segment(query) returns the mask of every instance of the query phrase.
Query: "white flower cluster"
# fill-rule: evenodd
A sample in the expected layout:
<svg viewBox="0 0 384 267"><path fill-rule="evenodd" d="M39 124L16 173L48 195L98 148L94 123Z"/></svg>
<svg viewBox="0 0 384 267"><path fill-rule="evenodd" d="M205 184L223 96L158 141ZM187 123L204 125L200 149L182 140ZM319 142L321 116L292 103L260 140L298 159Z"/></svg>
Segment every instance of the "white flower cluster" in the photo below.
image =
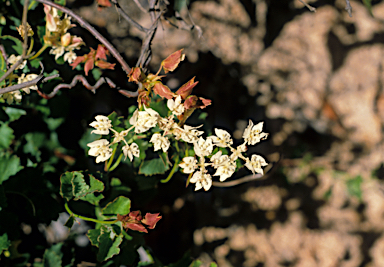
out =
<svg viewBox="0 0 384 267"><path fill-rule="evenodd" d="M139 153L138 145L133 143L129 146L124 138L130 130L134 129L135 134L141 134L156 126L158 126L164 133L154 133L151 137L150 142L153 143L154 151L162 150L163 152L167 152L170 145L169 136L173 136L176 140L180 140L192 144L194 148L195 156L185 157L179 165L183 170L184 173L190 174L190 182L195 184L195 190L203 189L208 191L212 184L212 177L208 172L207 166L215 169L213 176L219 176L219 180L222 182L233 175L236 170L236 160L240 158L245 162L245 166L254 173L263 173L262 167L266 166L267 164L264 158L258 155L252 155L251 160L242 153L247 151L246 145L254 145L267 138L267 133L262 132L263 121L255 125L250 120L248 126L243 133L244 143L235 148L232 147L233 141L231 136L227 131L220 129L215 129L215 135L210 136L205 139L200 136L205 132L197 130L200 127L194 127L186 125L180 127L174 120L175 116L180 116L185 112L181 97L182 96L178 96L174 99L168 99L167 106L171 112L170 116L163 118L154 110L144 106L144 110L140 111L137 109L129 121L132 127L119 133L112 129L111 121L105 116L96 116L96 120L89 125L97 129L91 132L104 135L109 134L109 130L114 132L114 140L110 145L107 140L103 139L87 144L91 148L88 153L93 156L96 156L96 162L101 162L107 160L112 154L111 145L120 141L124 141L126 145L122 149L125 156L132 161L133 156L138 157ZM223 155L221 150L212 155L215 146L221 148L227 148L231 151L231 155ZM205 162L207 157L210 162Z"/></svg>
<svg viewBox="0 0 384 267"><path fill-rule="evenodd" d="M264 158L258 155L252 155L251 159L250 159L241 154L247 150L246 144L253 145L266 138L268 134L262 132L263 121L254 126L252 121L250 121L248 126L243 133L244 143L238 146L236 149L232 147L233 141L230 134L226 131L221 129L215 129L215 134L217 135L207 137L205 140L201 137L194 144L195 155L200 158L198 160L194 157L184 157L182 162L178 165L183 169L184 174L185 173L193 174L190 180L191 183L195 183L195 190L199 190L202 188L207 191L212 186L212 178L207 169L208 165L212 167L217 171L212 176L220 176L219 180L222 182L233 175L236 169L236 160L240 158L245 161L245 166L254 173L263 173L262 167L267 165L267 164ZM223 155L220 150L211 156L214 146L225 148L229 148L232 153L231 155ZM205 157L210 157L210 163L206 162Z"/></svg>
<svg viewBox="0 0 384 267"><path fill-rule="evenodd" d="M113 149L110 146L123 140L125 144L122 149L123 153L125 157L129 157L130 161L132 161L134 157L139 157L140 153L138 145L135 143L128 144L124 137L128 134L129 130L118 132L112 128L111 120L107 116L98 115L94 118L97 120L89 124L96 129L91 132L92 133L103 135L108 135L111 130L114 134L114 139L112 143L105 139L99 139L86 145L90 147L88 154L96 157L96 163L103 162L107 160L111 157Z"/></svg>

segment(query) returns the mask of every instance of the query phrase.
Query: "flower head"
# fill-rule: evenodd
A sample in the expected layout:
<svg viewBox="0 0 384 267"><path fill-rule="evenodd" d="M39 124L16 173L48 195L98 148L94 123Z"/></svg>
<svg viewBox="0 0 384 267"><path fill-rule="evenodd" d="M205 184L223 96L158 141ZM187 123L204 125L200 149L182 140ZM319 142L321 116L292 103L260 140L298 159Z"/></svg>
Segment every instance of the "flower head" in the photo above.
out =
<svg viewBox="0 0 384 267"><path fill-rule="evenodd" d="M91 133L99 134L101 135L105 135L109 134L109 131L112 127L111 120L107 117L102 115L98 115L94 118L97 120L89 124L91 126L97 129L95 131L94 129Z"/></svg>
<svg viewBox="0 0 384 267"><path fill-rule="evenodd" d="M255 154L253 155L252 156L250 161L247 157L245 166L255 174L256 173L264 174L263 171L262 167L268 165L263 157Z"/></svg>
<svg viewBox="0 0 384 267"><path fill-rule="evenodd" d="M236 169L236 165L235 161L232 161L226 160L218 167L214 175L215 176L220 176L220 182L222 182L226 180L228 178L232 176Z"/></svg>
<svg viewBox="0 0 384 267"><path fill-rule="evenodd" d="M253 123L250 119L249 124L244 131L243 136L243 137L245 141L248 145L254 145L262 140L266 139L268 135L267 133L263 133L262 130L263 126L263 122L261 122L255 125L253 125Z"/></svg>
<svg viewBox="0 0 384 267"><path fill-rule="evenodd" d="M198 171L194 173L190 180L191 183L195 183L195 191L199 190L203 187L205 191L208 191L212 185L212 179L211 175L204 173L200 171Z"/></svg>
<svg viewBox="0 0 384 267"><path fill-rule="evenodd" d="M171 110L173 114L177 116L182 115L185 109L183 103L182 105L182 100L181 96L177 96L175 100L173 99L169 99L167 102L167 107Z"/></svg>
<svg viewBox="0 0 384 267"><path fill-rule="evenodd" d="M132 143L129 147L129 145L125 145L122 149L126 160L127 155L132 163L133 157L138 157L140 156L140 152L139 147L136 143Z"/></svg>
<svg viewBox="0 0 384 267"><path fill-rule="evenodd" d="M216 136L212 136L208 137L211 138L214 144L215 145L219 147L228 147L228 146L233 144L233 141L230 134L227 131L215 128L215 130Z"/></svg>
<svg viewBox="0 0 384 267"><path fill-rule="evenodd" d="M38 75L36 74L29 74L25 75L25 73L22 73L20 77L18 77L18 84L20 84L26 82L31 81L38 77ZM22 89L22 90L28 94L30 93L30 90L36 90L38 89L37 85L31 85L33 86L26 87Z"/></svg>
<svg viewBox="0 0 384 267"><path fill-rule="evenodd" d="M153 127L155 127L160 117L158 113L152 109L151 108L147 108L144 106L145 111L140 111L137 109L129 121L131 125L135 126L135 133L142 133L148 130Z"/></svg>
<svg viewBox="0 0 384 267"><path fill-rule="evenodd" d="M154 151L155 151L162 149L164 153L165 152L167 151L170 145L170 142L167 137L165 137L158 133L154 133L156 134L153 134L150 140L150 142L154 144Z"/></svg>
<svg viewBox="0 0 384 267"><path fill-rule="evenodd" d="M197 166L197 159L196 161L195 157L184 157L182 161L179 165L183 170L183 172L189 174L187 173L192 173L196 170Z"/></svg>
<svg viewBox="0 0 384 267"><path fill-rule="evenodd" d="M105 139L100 139L102 140L97 140L86 145L90 147L90 149L88 152L89 155L97 157L96 158L96 163L103 162L107 160L111 157L112 153L112 148L109 148L109 141L108 141Z"/></svg>
<svg viewBox="0 0 384 267"><path fill-rule="evenodd" d="M14 64L21 59L22 59L22 56L21 55L17 56L16 57L13 53L8 59L8 64L9 62L12 66ZM22 69L26 66L27 60L25 60L15 69Z"/></svg>
<svg viewBox="0 0 384 267"><path fill-rule="evenodd" d="M199 138L198 142L194 143L194 150L197 156L202 157L207 156L211 154L213 149L212 139L208 138L205 141L201 136L200 139Z"/></svg>

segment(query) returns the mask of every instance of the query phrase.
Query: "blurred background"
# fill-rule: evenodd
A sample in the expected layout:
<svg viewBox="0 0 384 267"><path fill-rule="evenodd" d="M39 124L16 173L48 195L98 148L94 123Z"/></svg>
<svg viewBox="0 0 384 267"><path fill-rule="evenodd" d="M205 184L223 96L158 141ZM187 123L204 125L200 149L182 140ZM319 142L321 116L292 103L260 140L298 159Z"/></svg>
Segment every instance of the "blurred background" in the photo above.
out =
<svg viewBox="0 0 384 267"><path fill-rule="evenodd" d="M264 132L270 133L268 140L248 149L249 154L261 154L270 164L264 178L230 187L214 187L208 192L193 192L193 186L185 187L186 175L175 176L169 183L157 185L157 196L142 202L143 209L159 212L164 216L154 231L145 236L156 257L166 264L178 260L189 250L192 256L208 263L214 259L220 267L239 266L295 266L299 267L321 266L384 266L384 148L383 137L384 115L384 2L372 1L372 16L361 1L351 1L352 17L347 16L345 1L308 1L317 11L312 13L298 0L277 1L271 0L208 0L175 3L186 23L195 27L191 30L178 29L168 22L181 26L181 21L170 17L168 21L163 20L153 41L153 55L150 68L155 73L162 59L182 47L187 58L176 71L168 76L166 82L171 89L176 89L194 76L199 83L193 93L213 100L213 104L206 109L205 129L222 128L232 133L241 143L241 135L249 120L264 121ZM144 35L120 17L114 7L99 10L92 0L68 1L67 5L102 32L128 60L131 66L136 62ZM93 96L85 90L76 92L76 99L71 97L69 118L83 118L78 127L86 127L95 114L115 112L126 117L128 107L136 103L131 99L127 99L110 89L102 88ZM121 0L120 5L133 18L146 27L151 26L150 18L133 1ZM69 146L77 131L69 130L60 138L63 145ZM232 181L250 175L242 169L227 181ZM126 86L126 76L115 73L114 81ZM92 38L83 37L88 45L92 47ZM143 7L149 6L145 0L138 0ZM202 122L192 120L188 123L196 126Z"/></svg>

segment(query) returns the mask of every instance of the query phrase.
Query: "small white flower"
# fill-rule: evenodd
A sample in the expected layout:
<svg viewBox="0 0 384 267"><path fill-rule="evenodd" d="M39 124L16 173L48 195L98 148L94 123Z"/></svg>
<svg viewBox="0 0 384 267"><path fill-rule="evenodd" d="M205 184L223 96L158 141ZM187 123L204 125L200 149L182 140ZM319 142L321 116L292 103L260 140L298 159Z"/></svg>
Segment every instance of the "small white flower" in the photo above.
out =
<svg viewBox="0 0 384 267"><path fill-rule="evenodd" d="M96 158L96 163L103 162L107 160L111 157L112 153L112 148L109 148L109 142L105 139L100 139L102 140L97 140L86 145L90 147L90 149L88 152L89 155L97 157Z"/></svg>
<svg viewBox="0 0 384 267"><path fill-rule="evenodd" d="M174 115L179 116L177 115L182 115L185 109L183 104L182 103L181 104L182 100L181 96L177 96L175 100L171 99L170 98L167 102L167 107L171 110Z"/></svg>
<svg viewBox="0 0 384 267"><path fill-rule="evenodd" d="M61 46L53 46L49 53L52 54L56 55L55 56L55 60L56 60L61 56L63 55L65 51L65 47L60 45Z"/></svg>
<svg viewBox="0 0 384 267"><path fill-rule="evenodd" d="M211 138L214 144L219 147L228 147L228 146L233 144L233 141L230 134L227 131L215 128L215 130L216 136L212 136L208 137Z"/></svg>
<svg viewBox="0 0 384 267"><path fill-rule="evenodd" d="M247 157L245 166L250 170L254 173L252 174L258 173L263 174L263 170L262 167L268 165L263 157L255 154L253 155L252 156L250 161Z"/></svg>
<svg viewBox="0 0 384 267"><path fill-rule="evenodd" d="M8 58L8 62L12 65L14 65L18 60L22 59L22 55L16 56L13 54ZM25 60L15 69L23 69L25 66L27 62L27 60Z"/></svg>
<svg viewBox="0 0 384 267"><path fill-rule="evenodd" d="M124 138L128 133L130 131L126 130L122 131L119 133L118 132L113 130L114 129L110 129L114 131L114 138L113 143L117 143L124 140Z"/></svg>
<svg viewBox="0 0 384 267"><path fill-rule="evenodd" d="M94 130L90 133L100 134L101 135L105 135L109 134L109 131L112 127L111 120L107 117L102 115L98 115L94 118L97 120L89 124L92 127L96 128L96 130Z"/></svg>
<svg viewBox="0 0 384 267"><path fill-rule="evenodd" d="M129 121L131 125L135 126L135 133L142 133L148 130L153 127L155 127L160 117L158 113L152 109L151 108L147 108L144 106L145 111L140 111L137 109Z"/></svg>
<svg viewBox="0 0 384 267"><path fill-rule="evenodd" d="M214 176L220 176L220 182L222 182L226 180L228 178L232 176L236 169L236 163L233 161L228 161L225 161L218 167Z"/></svg>
<svg viewBox="0 0 384 267"><path fill-rule="evenodd" d="M194 173L190 180L190 183L195 183L195 191L199 190L203 187L205 191L208 191L212 185L212 180L211 175L200 172L202 171L198 171Z"/></svg>
<svg viewBox="0 0 384 267"><path fill-rule="evenodd" d="M127 155L132 163L133 157L138 157L140 156L140 152L139 147L136 143L132 143L129 147L129 145L125 145L122 149L126 160Z"/></svg>
<svg viewBox="0 0 384 267"><path fill-rule="evenodd" d="M23 72L19 78L18 76L18 84L20 84L26 82L31 81L39 76L36 74L29 74L25 75ZM31 85L33 86L23 88L22 90L28 94L30 93L30 90L36 90L38 89L37 85Z"/></svg>
<svg viewBox="0 0 384 267"><path fill-rule="evenodd" d="M261 122L256 125L253 125L253 123L250 119L249 124L244 131L243 136L244 139L246 143L250 145L254 145L262 140L266 139L268 135L267 133L263 133L262 131L263 125L264 122Z"/></svg>
<svg viewBox="0 0 384 267"><path fill-rule="evenodd" d="M183 170L183 172L189 174L189 173L193 173L196 170L197 166L197 159L196 161L195 157L184 157L182 161L179 165Z"/></svg>
<svg viewBox="0 0 384 267"><path fill-rule="evenodd" d="M224 164L226 164L226 162L229 162L229 158L228 155L222 155L222 153L223 152L219 151L211 157L210 161L211 161L214 168L218 168L220 166Z"/></svg>
<svg viewBox="0 0 384 267"><path fill-rule="evenodd" d="M245 143L244 143L240 145L235 149L231 149L232 153L230 156L231 161L235 161L238 157L243 157L242 154L243 152L247 151L247 147L246 147Z"/></svg>
<svg viewBox="0 0 384 267"><path fill-rule="evenodd" d="M211 154L213 149L212 139L207 138L205 141L201 136L197 143L196 141L194 144L194 150L196 155L200 157L202 157L207 156Z"/></svg>
<svg viewBox="0 0 384 267"><path fill-rule="evenodd" d="M154 151L155 151L162 149L164 153L165 152L167 151L170 145L170 142L167 137L165 137L158 133L154 133L156 134L153 134L150 140L154 145Z"/></svg>
<svg viewBox="0 0 384 267"><path fill-rule="evenodd" d="M180 135L181 136L176 136L176 139L181 139L188 143L194 143L198 141L199 140L199 136L203 134L205 132L201 131L198 131L197 129L202 126L195 127L184 125L184 128Z"/></svg>
<svg viewBox="0 0 384 267"><path fill-rule="evenodd" d="M64 54L64 61L67 61L70 65L77 57L76 53L72 52L74 51L70 51Z"/></svg>

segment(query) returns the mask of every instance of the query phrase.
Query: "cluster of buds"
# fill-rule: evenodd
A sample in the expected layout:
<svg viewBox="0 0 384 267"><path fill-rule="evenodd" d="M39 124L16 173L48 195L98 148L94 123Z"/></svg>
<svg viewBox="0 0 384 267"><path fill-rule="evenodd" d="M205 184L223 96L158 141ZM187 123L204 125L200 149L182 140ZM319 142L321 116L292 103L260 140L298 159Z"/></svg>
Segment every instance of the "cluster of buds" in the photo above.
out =
<svg viewBox="0 0 384 267"><path fill-rule="evenodd" d="M148 213L147 212L144 218L143 217L140 211L133 211L126 215L122 215L118 214L117 216L117 220L122 222L122 225L125 230L129 229L141 232L149 233L148 232L146 228L150 229L154 229L157 223L162 217L163 216L159 216L159 213L154 214Z"/></svg>
<svg viewBox="0 0 384 267"><path fill-rule="evenodd" d="M46 15L46 30L44 40L45 45L53 47L51 48L50 53L55 55L56 60L64 54L64 61L71 63L75 60L77 56L74 50L80 48L84 43L81 37L73 36L67 31L76 25L70 23L72 18L66 15L62 20L58 14L58 10L48 5L44 5L44 11Z"/></svg>

